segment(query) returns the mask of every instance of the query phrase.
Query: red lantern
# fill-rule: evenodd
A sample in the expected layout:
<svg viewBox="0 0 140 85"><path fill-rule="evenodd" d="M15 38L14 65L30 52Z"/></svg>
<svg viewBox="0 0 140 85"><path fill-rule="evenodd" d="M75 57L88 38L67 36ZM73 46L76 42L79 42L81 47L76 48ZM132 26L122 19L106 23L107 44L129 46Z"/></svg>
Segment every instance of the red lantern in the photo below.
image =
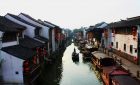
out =
<svg viewBox="0 0 140 85"><path fill-rule="evenodd" d="M44 56L48 55L47 54L46 48L44 46L43 51Z"/></svg>
<svg viewBox="0 0 140 85"><path fill-rule="evenodd" d="M137 33L137 29L134 27L133 26L132 31L133 38L135 41Z"/></svg>
<svg viewBox="0 0 140 85"><path fill-rule="evenodd" d="M109 45L108 48L112 48L112 45Z"/></svg>
<svg viewBox="0 0 140 85"><path fill-rule="evenodd" d="M134 57L134 61L137 61L138 59L135 55Z"/></svg>
<svg viewBox="0 0 140 85"><path fill-rule="evenodd" d="M29 66L29 61L24 61L24 66Z"/></svg>
<svg viewBox="0 0 140 85"><path fill-rule="evenodd" d="M39 47L37 47L36 49L37 55L39 52Z"/></svg>
<svg viewBox="0 0 140 85"><path fill-rule="evenodd" d="M23 70L26 72L29 72L30 68L29 70L29 67L27 67Z"/></svg>
<svg viewBox="0 0 140 85"><path fill-rule="evenodd" d="M29 72L30 70L29 65L29 61L24 61L23 64L23 71L25 72Z"/></svg>
<svg viewBox="0 0 140 85"><path fill-rule="evenodd" d="M112 29L113 36L111 37L115 37L115 29Z"/></svg>
<svg viewBox="0 0 140 85"><path fill-rule="evenodd" d="M44 49L40 48L40 56L43 56L43 50Z"/></svg>
<svg viewBox="0 0 140 85"><path fill-rule="evenodd" d="M34 64L37 64L37 60L36 56L34 56L33 61Z"/></svg>

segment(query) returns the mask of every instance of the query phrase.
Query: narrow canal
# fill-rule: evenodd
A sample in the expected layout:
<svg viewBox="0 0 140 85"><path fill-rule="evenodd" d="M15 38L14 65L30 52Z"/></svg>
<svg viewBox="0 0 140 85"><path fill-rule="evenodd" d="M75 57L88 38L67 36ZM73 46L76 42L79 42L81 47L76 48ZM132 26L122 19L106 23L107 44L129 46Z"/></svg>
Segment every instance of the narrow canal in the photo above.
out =
<svg viewBox="0 0 140 85"><path fill-rule="evenodd" d="M95 71L93 65L89 62L83 60L81 52L79 55L79 62L74 62L72 59L72 55L71 57L74 48L76 48L76 52L80 53L79 52L79 51L76 46L75 47L73 43L71 45L66 48L65 52L61 55L60 54L57 60L54 65L49 65L44 68L40 78L38 79L40 79L38 83L40 84L38 85L103 85L103 84L100 78L99 79L99 75L98 72Z"/></svg>

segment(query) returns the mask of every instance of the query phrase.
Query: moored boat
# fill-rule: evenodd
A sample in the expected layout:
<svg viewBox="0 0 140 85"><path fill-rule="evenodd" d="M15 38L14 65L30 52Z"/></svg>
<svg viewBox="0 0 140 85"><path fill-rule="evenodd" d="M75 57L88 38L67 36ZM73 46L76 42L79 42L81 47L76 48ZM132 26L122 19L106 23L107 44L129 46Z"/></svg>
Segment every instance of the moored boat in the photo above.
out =
<svg viewBox="0 0 140 85"><path fill-rule="evenodd" d="M102 70L103 67L113 66L117 65L116 64L115 60L111 57L110 57L99 51L95 51L97 52L92 52L93 58L92 56L92 61L93 63L96 67L96 69L100 70L98 71Z"/></svg>
<svg viewBox="0 0 140 85"><path fill-rule="evenodd" d="M101 72L101 76L103 81L105 85L139 85L138 81L131 77L129 72L125 70L120 67L119 68L115 66L110 66L112 67L103 67L103 71Z"/></svg>
<svg viewBox="0 0 140 85"><path fill-rule="evenodd" d="M76 53L76 49L74 47L74 50L72 54L72 60L75 61L79 61L79 53Z"/></svg>
<svg viewBox="0 0 140 85"><path fill-rule="evenodd" d="M86 60L91 60L92 56L91 52L86 50L82 52L83 56L83 59Z"/></svg>
<svg viewBox="0 0 140 85"><path fill-rule="evenodd" d="M77 61L78 60L79 62L79 53L77 53L73 52L72 55L72 59L73 61Z"/></svg>
<svg viewBox="0 0 140 85"><path fill-rule="evenodd" d="M119 76L114 76L111 78L112 82L111 80L112 85L140 85L138 81L133 78L133 77L125 75L121 75Z"/></svg>
<svg viewBox="0 0 140 85"><path fill-rule="evenodd" d="M96 45L86 44L85 47L88 51L93 52L98 50L98 47Z"/></svg>

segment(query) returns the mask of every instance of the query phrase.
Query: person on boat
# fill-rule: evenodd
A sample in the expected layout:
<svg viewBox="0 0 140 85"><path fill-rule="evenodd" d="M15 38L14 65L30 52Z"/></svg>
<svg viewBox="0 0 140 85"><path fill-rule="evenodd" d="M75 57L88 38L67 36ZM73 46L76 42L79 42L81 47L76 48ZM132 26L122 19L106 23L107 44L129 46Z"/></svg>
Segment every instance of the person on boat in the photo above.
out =
<svg viewBox="0 0 140 85"><path fill-rule="evenodd" d="M76 53L76 49L74 47L74 53Z"/></svg>

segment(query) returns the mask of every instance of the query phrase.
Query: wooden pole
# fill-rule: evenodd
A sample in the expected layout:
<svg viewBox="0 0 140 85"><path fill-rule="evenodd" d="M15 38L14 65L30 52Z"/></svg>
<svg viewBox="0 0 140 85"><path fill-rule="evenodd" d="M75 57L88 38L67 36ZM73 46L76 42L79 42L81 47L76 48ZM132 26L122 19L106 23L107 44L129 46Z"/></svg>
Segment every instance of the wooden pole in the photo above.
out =
<svg viewBox="0 0 140 85"><path fill-rule="evenodd" d="M140 77L140 71L137 70L137 77Z"/></svg>

